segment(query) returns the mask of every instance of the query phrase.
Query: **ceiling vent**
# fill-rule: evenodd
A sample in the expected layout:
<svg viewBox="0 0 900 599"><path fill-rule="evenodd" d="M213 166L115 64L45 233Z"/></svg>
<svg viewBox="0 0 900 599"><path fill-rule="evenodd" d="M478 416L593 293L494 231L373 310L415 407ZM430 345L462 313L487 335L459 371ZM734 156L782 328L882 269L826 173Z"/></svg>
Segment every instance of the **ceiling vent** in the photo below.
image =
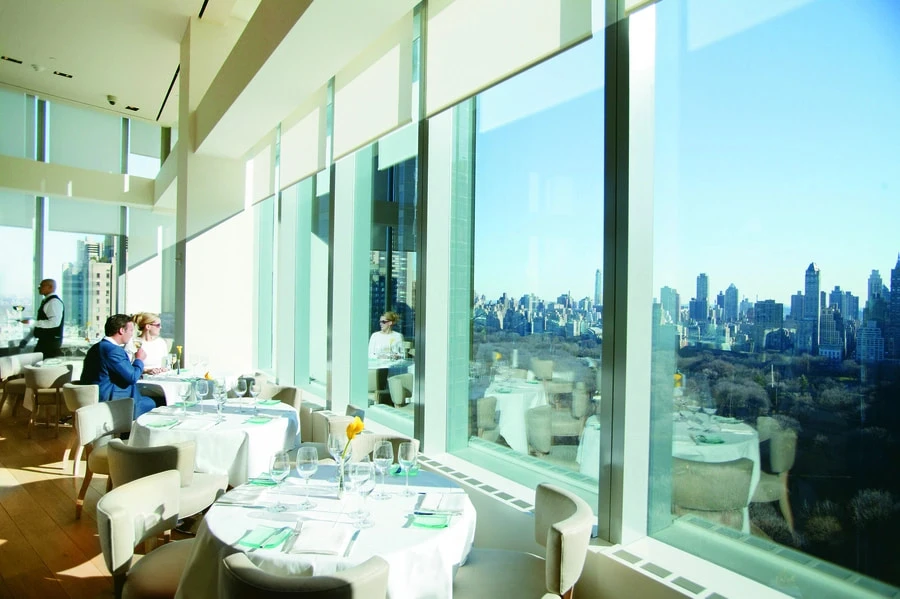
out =
<svg viewBox="0 0 900 599"><path fill-rule="evenodd" d="M135 111L135 112L139 110L139 108L137 107L132 106L128 105L130 106L125 106L126 110Z"/></svg>
<svg viewBox="0 0 900 599"><path fill-rule="evenodd" d="M71 79L73 78L73 75L58 71L54 71L53 74L56 75L66 78Z"/></svg>
<svg viewBox="0 0 900 599"><path fill-rule="evenodd" d="M17 64L23 64L23 61L13 58L6 56L0 56L0 60L8 61Z"/></svg>

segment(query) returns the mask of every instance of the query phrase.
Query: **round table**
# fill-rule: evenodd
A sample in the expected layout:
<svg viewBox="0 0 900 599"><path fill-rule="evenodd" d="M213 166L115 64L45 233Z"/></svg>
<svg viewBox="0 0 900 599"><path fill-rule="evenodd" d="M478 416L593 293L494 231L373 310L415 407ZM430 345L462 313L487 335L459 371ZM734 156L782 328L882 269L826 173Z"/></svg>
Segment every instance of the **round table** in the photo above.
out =
<svg viewBox="0 0 900 599"><path fill-rule="evenodd" d="M529 381L522 379L511 378L506 381L493 381L484 392L485 397L492 396L497 399L496 409L499 413L498 430L511 448L516 451L528 455L528 446L525 419L526 412L532 408L548 404L543 384L538 380Z"/></svg>
<svg viewBox="0 0 900 599"><path fill-rule="evenodd" d="M248 484L231 491L212 506L199 530L175 597L193 598L216 597L216 588L223 557L238 551L247 551L248 557L263 570L274 573L297 575L326 575L358 565L376 554L389 562L388 598L444 598L452 595L453 576L468 554L474 539L476 516L474 508L463 490L447 478L431 472L421 471L410 479L410 486L417 494L409 498L402 496L404 477L387 476L391 499L379 501L370 497L367 504L375 524L371 528L354 529L349 513L360 498L350 494L338 500L334 466L321 466L310 484L310 497L317 505L309 510L296 509L304 494L303 481L293 473L280 488ZM291 539L270 548L242 548L239 542L260 527L295 530L298 520L301 524L294 548L288 548ZM414 511L425 502L455 507L447 526L442 528L419 527ZM329 554L306 552L317 546L316 538L324 538L323 545L336 535L350 540ZM287 511L276 512L265 509L277 501L287 506ZM303 537L304 530L311 531L312 539ZM304 547L303 553L294 551L299 544Z"/></svg>

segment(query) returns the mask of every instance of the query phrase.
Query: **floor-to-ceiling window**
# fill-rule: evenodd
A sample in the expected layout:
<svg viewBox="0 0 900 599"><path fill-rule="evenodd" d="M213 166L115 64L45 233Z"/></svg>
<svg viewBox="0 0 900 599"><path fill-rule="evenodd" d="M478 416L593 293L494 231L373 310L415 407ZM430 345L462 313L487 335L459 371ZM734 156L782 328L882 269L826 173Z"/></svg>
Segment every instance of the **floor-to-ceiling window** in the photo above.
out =
<svg viewBox="0 0 900 599"><path fill-rule="evenodd" d="M900 376L900 266L897 241L900 118L894 100L900 93L900 16L894 3L874 0L850 3L827 0L773 4L742 1L726 8L722 4L664 0L653 7L654 47L633 42L632 57L650 55L647 80L632 82L632 142L651 139L652 151L631 162L632 178L653 180L650 193L631 197L634 215L652 206L652 235L641 236L637 243L652 243L653 283L651 362L651 444L650 533L796 596L840 596L839 580L881 593L895 591L877 583L900 584L896 562L900 485L896 470L900 416L895 399ZM646 107L639 95L652 88L651 110L635 114L635 105ZM789 566L799 563L813 570L799 574Z"/></svg>

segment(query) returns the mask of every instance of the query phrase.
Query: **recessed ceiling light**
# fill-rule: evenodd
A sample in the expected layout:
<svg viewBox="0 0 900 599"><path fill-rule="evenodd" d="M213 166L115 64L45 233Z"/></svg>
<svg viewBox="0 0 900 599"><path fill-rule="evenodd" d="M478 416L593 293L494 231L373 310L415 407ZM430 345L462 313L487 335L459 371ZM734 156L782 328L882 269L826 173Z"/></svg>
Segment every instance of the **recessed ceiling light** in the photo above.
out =
<svg viewBox="0 0 900 599"><path fill-rule="evenodd" d="M66 78L70 78L69 79L73 78L73 75L58 71L54 71L53 74L56 75Z"/></svg>
<svg viewBox="0 0 900 599"><path fill-rule="evenodd" d="M0 59L18 64L23 64L23 61L13 58L6 56L0 56Z"/></svg>
<svg viewBox="0 0 900 599"><path fill-rule="evenodd" d="M138 111L139 109L138 107L130 106L131 105L124 107L128 110L134 111Z"/></svg>

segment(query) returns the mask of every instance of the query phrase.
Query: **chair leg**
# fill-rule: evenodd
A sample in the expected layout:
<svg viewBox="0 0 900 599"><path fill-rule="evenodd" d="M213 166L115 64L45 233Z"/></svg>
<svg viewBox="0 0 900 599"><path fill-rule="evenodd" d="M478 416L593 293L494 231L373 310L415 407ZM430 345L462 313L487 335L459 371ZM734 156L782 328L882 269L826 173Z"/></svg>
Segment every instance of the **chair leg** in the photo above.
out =
<svg viewBox="0 0 900 599"><path fill-rule="evenodd" d="M791 508L789 500L788 479L788 472L782 472L779 476L783 485L779 499L779 507L790 531L794 533L794 522Z"/></svg>
<svg viewBox="0 0 900 599"><path fill-rule="evenodd" d="M73 461L73 476L77 478L79 474L80 463L84 449L84 446L78 445L78 441L76 437L75 444L74 454Z"/></svg>
<svg viewBox="0 0 900 599"><path fill-rule="evenodd" d="M92 470L88 467L86 470L82 485L76 500L76 519L80 519L83 508L84 500L92 478L93 474Z"/></svg>
<svg viewBox="0 0 900 599"><path fill-rule="evenodd" d="M34 428L35 420L35 416L38 408L36 404L30 415L27 427L27 438L30 439L32 438L32 433Z"/></svg>
<svg viewBox="0 0 900 599"><path fill-rule="evenodd" d="M55 431L55 437L58 438L59 436L59 431L61 415L61 395L58 389L56 395Z"/></svg>
<svg viewBox="0 0 900 599"><path fill-rule="evenodd" d="M0 412L2 412L2 408L8 397L8 395L7 391L4 386L4 388L2 394L1 396L0 394Z"/></svg>
<svg viewBox="0 0 900 599"><path fill-rule="evenodd" d="M111 491L113 487L112 480L110 475L107 475L106 489L106 493L107 492Z"/></svg>

